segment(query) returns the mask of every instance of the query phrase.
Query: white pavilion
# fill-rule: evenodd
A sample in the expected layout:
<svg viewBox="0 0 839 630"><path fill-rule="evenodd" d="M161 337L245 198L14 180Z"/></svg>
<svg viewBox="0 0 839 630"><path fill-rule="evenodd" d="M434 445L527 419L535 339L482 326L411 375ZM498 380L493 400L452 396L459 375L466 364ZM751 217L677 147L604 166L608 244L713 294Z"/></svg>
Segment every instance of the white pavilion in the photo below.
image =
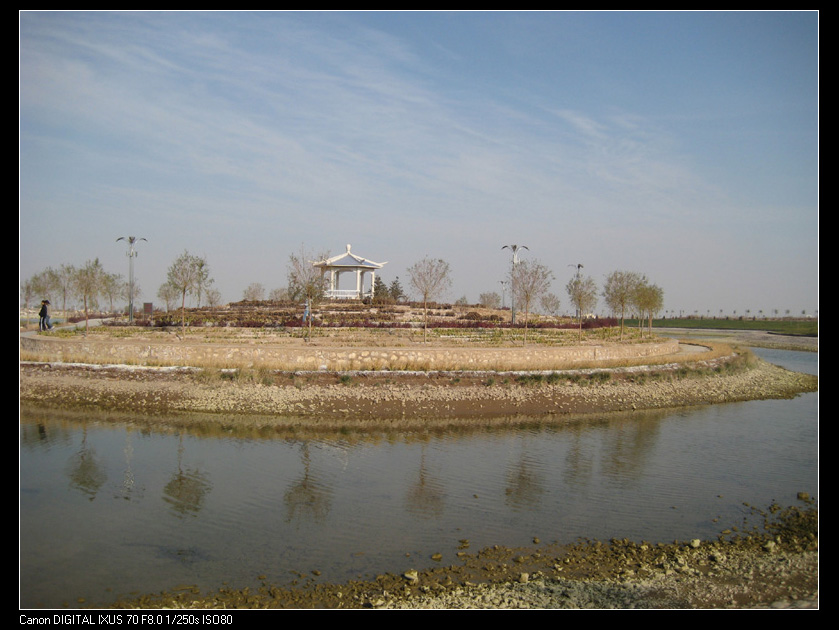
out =
<svg viewBox="0 0 839 630"><path fill-rule="evenodd" d="M319 268L322 274L329 273L329 287L325 294L328 299L358 299L374 298L375 276L376 271L384 266L386 262L378 263L361 257L351 252L351 245L347 244L345 253L327 259L312 263L314 267ZM340 275L350 273L355 274L355 289L340 289ZM369 284L365 289L365 281L369 277Z"/></svg>

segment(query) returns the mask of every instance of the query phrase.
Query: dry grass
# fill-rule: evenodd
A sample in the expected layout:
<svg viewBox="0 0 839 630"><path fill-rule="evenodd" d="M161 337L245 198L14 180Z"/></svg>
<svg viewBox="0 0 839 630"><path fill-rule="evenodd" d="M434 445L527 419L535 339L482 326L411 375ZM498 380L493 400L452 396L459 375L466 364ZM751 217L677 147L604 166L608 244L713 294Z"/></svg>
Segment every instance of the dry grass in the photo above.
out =
<svg viewBox="0 0 839 630"><path fill-rule="evenodd" d="M184 338L179 327L158 327L102 326L89 329L87 336L90 340L111 339L146 341L181 341L195 343L214 343L277 344L283 345L304 343L305 330L298 328L247 328L213 327L187 328ZM321 345L339 345L343 347L397 347L422 345L424 337L422 328L359 328L353 327L331 328L312 328L311 342ZM436 346L453 347L522 347L524 338L524 329L462 328L434 328L428 330L428 343ZM527 332L528 346L574 346L581 344L578 331L569 329L531 329ZM582 344L618 342L619 332L607 328L583 331ZM637 329L625 329L624 342L641 342L656 341L656 337L642 336ZM69 329L55 332L49 335L68 337L83 335L85 331Z"/></svg>
<svg viewBox="0 0 839 630"><path fill-rule="evenodd" d="M707 343L708 351L653 357L641 357L630 359L591 361L567 361L552 359L538 360L532 359L514 368L507 364L491 364L476 368L475 364L426 359L421 357L413 360L406 358L390 360L383 357L363 362L348 360L331 371L411 371L422 372L445 371L474 371L501 372L514 370L545 372L599 368L604 369L627 368L638 366L666 365L676 363L699 363L729 356L733 353L731 346L719 343ZM220 378L231 379L230 372L235 372L238 380L245 374L277 372L316 371L322 368L315 359L306 364L293 361L264 359L260 360L249 360L195 359L188 362L190 367L203 368L211 373L218 372ZM21 351L20 356L21 361L76 363L103 363L103 361L92 361L89 355L69 352L53 353L37 353ZM153 367L164 367L184 364L180 362L133 358L125 359L116 359L104 362ZM249 376L254 383L262 378Z"/></svg>

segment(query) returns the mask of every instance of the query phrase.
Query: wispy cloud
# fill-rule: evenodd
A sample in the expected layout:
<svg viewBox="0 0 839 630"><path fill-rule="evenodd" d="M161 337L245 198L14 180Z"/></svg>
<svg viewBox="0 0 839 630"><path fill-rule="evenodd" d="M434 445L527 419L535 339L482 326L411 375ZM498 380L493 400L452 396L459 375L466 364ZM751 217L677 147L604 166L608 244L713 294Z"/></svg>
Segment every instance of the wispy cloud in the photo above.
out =
<svg viewBox="0 0 839 630"><path fill-rule="evenodd" d="M626 103L593 106L591 98L561 97L550 87L513 90L510 85L488 83L492 67L481 68L481 80L457 73L477 60L460 41L432 38L426 49L404 31L365 23L364 15L260 13L31 13L21 18L21 240L61 241L62 236L37 229L58 207L103 230L141 218L167 222L156 242L174 257L186 232L208 243L225 242L222 267L238 269L226 279L233 299L244 274L256 274L253 257L266 251L292 251L303 237L323 239L325 248L361 237L399 253L403 270L433 246L441 255L465 266L483 237L493 249L499 239L515 233L530 237L533 248L556 257L556 242L590 240L588 251L605 250L603 258L620 265L622 242L635 235L688 233L700 243L709 243L740 204L729 183L709 180L709 161L692 125ZM526 46L519 32L516 61L530 73L542 46ZM479 290L480 274L496 270L471 270L463 285ZM27 270L45 259L21 252ZM659 250L664 257L679 249L665 242ZM69 256L70 250L56 244L52 255ZM538 59L549 72L554 59ZM274 267L281 266L286 256L278 252Z"/></svg>

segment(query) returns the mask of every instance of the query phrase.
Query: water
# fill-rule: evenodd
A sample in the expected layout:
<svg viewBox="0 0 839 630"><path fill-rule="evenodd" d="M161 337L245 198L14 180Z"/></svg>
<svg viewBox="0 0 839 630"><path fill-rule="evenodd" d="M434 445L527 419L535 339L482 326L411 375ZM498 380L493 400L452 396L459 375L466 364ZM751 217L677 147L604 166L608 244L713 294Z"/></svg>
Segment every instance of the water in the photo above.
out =
<svg viewBox="0 0 839 630"><path fill-rule="evenodd" d="M20 460L20 604L24 608L106 603L129 593L151 593L191 584L212 591L225 584L235 587L255 586L264 581L280 584L318 569L321 581L339 581L436 564L428 556L443 553L442 564L457 563L455 553L465 538L473 552L487 545L529 545L535 536L546 542L619 536L653 541L715 536L722 528L741 522L749 505L792 504L799 490L818 496L818 393L789 400L736 403L668 412L630 414L562 427L535 424L529 428L321 436L245 434L155 430L135 424L22 410ZM817 354L759 350L764 358L798 371L817 372Z"/></svg>

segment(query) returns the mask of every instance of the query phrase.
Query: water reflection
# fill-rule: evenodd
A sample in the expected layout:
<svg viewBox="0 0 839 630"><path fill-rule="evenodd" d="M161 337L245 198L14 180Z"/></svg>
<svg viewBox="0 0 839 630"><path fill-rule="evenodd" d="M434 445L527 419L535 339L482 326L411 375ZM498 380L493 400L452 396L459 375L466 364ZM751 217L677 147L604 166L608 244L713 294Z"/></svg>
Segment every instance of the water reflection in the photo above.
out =
<svg viewBox="0 0 839 630"><path fill-rule="evenodd" d="M134 456L133 441L133 433L130 431L125 431L125 441L123 451L125 462L122 485L120 492L116 495L126 500L131 500L138 491L134 471L132 467L132 461Z"/></svg>
<svg viewBox="0 0 839 630"><path fill-rule="evenodd" d="M817 393L790 400L759 401L685 410L619 414L560 425L543 417L514 428L502 417L492 426L441 431L347 431L338 434L202 424L172 430L129 415L62 413L23 406L20 425L21 581L22 606L54 606L85 596L89 602L106 601L128 591L154 592L180 584L195 584L204 591L218 588L222 582L243 587L259 583L258 575L278 584L288 580L291 571L319 570L324 580L341 581L382 572L431 566L430 554L441 552L446 563L453 563L464 537L474 550L493 544L525 545L536 535L545 541L619 537L652 540L711 536L744 516L743 502L764 506L775 500L792 503L798 490L818 496Z"/></svg>
<svg viewBox="0 0 839 630"><path fill-rule="evenodd" d="M612 429L609 433L605 447L610 456L605 463L607 474L612 478L629 480L639 478L643 473L643 468L649 460L649 456L660 442L659 432L661 425L661 420L667 416L667 412L657 412L653 411L642 414L634 414L612 425Z"/></svg>
<svg viewBox="0 0 839 630"><path fill-rule="evenodd" d="M71 488L81 491L90 501L94 500L98 492L106 481L107 477L102 464L99 460L94 449L87 445L87 428L82 426L81 437L81 443L78 450L70 458L67 464L67 475L69 479Z"/></svg>
<svg viewBox="0 0 839 630"><path fill-rule="evenodd" d="M184 449L183 438L184 431L178 431L177 466L169 481L163 488L163 498L170 506L172 510L178 517L197 516L211 487L207 474L194 468L185 468L183 462Z"/></svg>
<svg viewBox="0 0 839 630"><path fill-rule="evenodd" d="M519 447L519 453L513 464L507 467L505 478L505 502L510 508L518 510L525 509L537 509L545 492L545 480L542 472L546 466L533 459L530 442L537 438L532 436L522 441Z"/></svg>
<svg viewBox="0 0 839 630"><path fill-rule="evenodd" d="M421 518L433 518L442 515L445 507L446 493L442 482L430 471L426 460L427 456L428 445L425 441L420 447L420 459L418 475L416 481L409 485L406 495L406 507L409 512Z"/></svg>
<svg viewBox="0 0 839 630"><path fill-rule="evenodd" d="M287 522L295 522L299 525L306 524L306 521L315 522L323 521L329 512L332 492L311 473L311 465L310 448L308 442L302 442L300 446L303 465L302 475L290 485L284 496L284 503L286 507Z"/></svg>

